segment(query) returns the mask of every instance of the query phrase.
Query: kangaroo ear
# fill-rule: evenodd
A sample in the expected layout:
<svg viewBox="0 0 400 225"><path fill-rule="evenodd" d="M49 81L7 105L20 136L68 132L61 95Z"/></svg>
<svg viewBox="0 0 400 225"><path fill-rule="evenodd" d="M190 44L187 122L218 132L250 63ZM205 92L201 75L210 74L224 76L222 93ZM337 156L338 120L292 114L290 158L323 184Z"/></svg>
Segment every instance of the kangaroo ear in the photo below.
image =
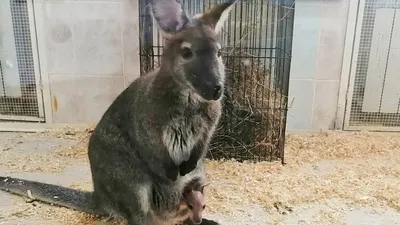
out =
<svg viewBox="0 0 400 225"><path fill-rule="evenodd" d="M152 0L150 1L152 12L152 14L161 30L166 33L173 33L178 31L184 27L189 21L189 18L184 10L180 0Z"/></svg>
<svg viewBox="0 0 400 225"><path fill-rule="evenodd" d="M206 184L200 187L200 191L203 195L204 191L204 187L205 187L211 184L212 183L207 183L209 184Z"/></svg>
<svg viewBox="0 0 400 225"><path fill-rule="evenodd" d="M198 15L195 16L195 18L200 20L204 23L210 26L214 29L216 33L218 33L222 27L222 26L229 16L229 14L232 9L234 5L238 0L228 0L228 2L220 4L212 8L206 12L202 14Z"/></svg>

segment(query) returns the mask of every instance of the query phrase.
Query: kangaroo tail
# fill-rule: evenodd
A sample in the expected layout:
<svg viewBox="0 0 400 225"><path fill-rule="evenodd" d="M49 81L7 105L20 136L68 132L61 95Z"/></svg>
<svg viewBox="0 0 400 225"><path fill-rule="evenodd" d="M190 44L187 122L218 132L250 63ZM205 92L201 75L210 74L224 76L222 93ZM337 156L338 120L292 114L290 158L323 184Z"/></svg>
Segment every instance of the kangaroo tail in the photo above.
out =
<svg viewBox="0 0 400 225"><path fill-rule="evenodd" d="M93 198L93 192L87 192L64 187L56 185L20 179L8 177L4 177L0 176L0 190L1 190L17 195L29 198L40 201L44 203L51 204L67 208L96 215L107 215L103 210L97 208Z"/></svg>

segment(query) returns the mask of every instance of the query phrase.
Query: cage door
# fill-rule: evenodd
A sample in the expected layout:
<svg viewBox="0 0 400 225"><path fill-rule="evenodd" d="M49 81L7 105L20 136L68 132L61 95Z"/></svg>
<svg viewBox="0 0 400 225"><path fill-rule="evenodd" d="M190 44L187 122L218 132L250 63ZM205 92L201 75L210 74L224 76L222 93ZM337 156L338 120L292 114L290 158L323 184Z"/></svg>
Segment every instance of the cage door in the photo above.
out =
<svg viewBox="0 0 400 225"><path fill-rule="evenodd" d="M400 49L400 1L392 0L383 0L379 1L371 0L360 0L360 12L357 21L350 77L349 91L348 92L344 128L347 130L368 130L391 131L400 131L400 91L399 87L400 81L399 71Z"/></svg>
<svg viewBox="0 0 400 225"><path fill-rule="evenodd" d="M31 0L1 0L0 3L0 99L0 121L44 121L44 114L42 92L40 88L40 79L37 59L36 38L33 14L33 6Z"/></svg>
<svg viewBox="0 0 400 225"><path fill-rule="evenodd" d="M9 1L0 1L0 21L2 21L0 27L0 32L1 36L0 43L0 72L2 84L0 86L0 93L2 96L13 97L21 97L21 88L20 81L19 72L17 64L17 56L15 43L15 39L12 20L11 9L11 5Z"/></svg>

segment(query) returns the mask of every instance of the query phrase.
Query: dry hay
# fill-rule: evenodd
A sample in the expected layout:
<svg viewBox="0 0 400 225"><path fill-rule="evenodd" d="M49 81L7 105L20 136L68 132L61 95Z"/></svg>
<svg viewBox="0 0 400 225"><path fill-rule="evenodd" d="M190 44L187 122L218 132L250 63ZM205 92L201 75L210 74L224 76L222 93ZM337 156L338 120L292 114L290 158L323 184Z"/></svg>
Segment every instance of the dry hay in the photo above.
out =
<svg viewBox="0 0 400 225"><path fill-rule="evenodd" d="M61 138L64 139L77 140L79 141L77 145L73 145L67 148L60 148L55 150L54 153L59 156L66 157L78 160L82 160L87 161L87 150L88 146L89 138L95 127L94 125L84 125L80 126L68 126L46 131L45 133L31 134L32 135L37 135L41 137Z"/></svg>
<svg viewBox="0 0 400 225"><path fill-rule="evenodd" d="M11 154L4 153L0 155L0 157L5 160L2 160L2 165L10 171L19 172L45 172L58 173L64 170L66 166L70 165L69 162L64 159L50 156L51 154L38 155L34 155L23 157L19 156L15 156Z"/></svg>
<svg viewBox="0 0 400 225"><path fill-rule="evenodd" d="M79 126L65 126L53 129L47 130L45 132L39 133L30 133L27 135L31 135L41 137L61 138L65 139L74 140L78 140L83 141L88 140L89 135L94 131L95 125L81 125Z"/></svg>
<svg viewBox="0 0 400 225"><path fill-rule="evenodd" d="M281 145L283 118L286 99L281 92L273 87L273 82L270 76L269 65L266 65L263 58L252 55L246 51L233 48L228 50L229 51L226 64L227 80L227 84L226 95L224 99L224 110L220 124L212 141L210 155L211 159L234 158L238 160L263 160L270 157L274 160L280 156L278 149Z"/></svg>
<svg viewBox="0 0 400 225"><path fill-rule="evenodd" d="M87 148L85 143L87 142L84 137L85 130L78 128L73 129L78 130L81 135L72 134L72 132L65 129L66 128L61 128L61 129L43 133L31 133L21 134L8 139L2 149L0 149L0 157L2 160L2 166L13 172L45 172L58 173L63 171L71 162L65 158L59 157L64 155L69 157L73 152L73 148L77 154L85 154ZM18 148L22 148L18 145L24 144L29 146L23 136L49 137L76 140L81 140L76 144L70 143L70 147L66 147L63 142L59 143L60 147L52 147L45 151L44 152L36 147L28 149L28 154L16 153L11 149ZM46 139L42 140L46 142ZM31 142L32 140L27 141Z"/></svg>
<svg viewBox="0 0 400 225"><path fill-rule="evenodd" d="M386 204L400 211L400 135L396 134L324 132L318 134L310 135L297 135L289 136L287 140L287 151L286 156L288 165L284 166L278 163L242 163L231 161L220 162L214 161L207 162L207 170L209 174L209 179L213 181L208 199L208 204L213 212L220 212L222 208L226 213L232 213L230 206L237 205L260 204L270 211L273 207L275 202L281 202L287 205L321 202L329 198L341 198L357 204L377 206Z"/></svg>
<svg viewBox="0 0 400 225"><path fill-rule="evenodd" d="M29 154L25 155L17 154L17 155L7 149L12 149L18 143L14 143L5 150L0 151L0 156L2 159L2 165L11 171L18 172L44 172L59 173L63 171L67 166L71 165L71 161L65 159L76 159L84 161L87 161L87 147L89 136L94 126L83 126L79 127L65 127L41 133L28 133L25 135L30 136L45 137L75 140L79 143L67 147L61 146L48 152L37 154Z"/></svg>
<svg viewBox="0 0 400 225"><path fill-rule="evenodd" d="M286 159L287 165L283 166L279 163L269 163L265 162L257 163L231 161L206 161L206 167L211 184L207 189L207 213L221 213L226 215L241 214L238 216L246 216L246 212L235 211L234 206L243 206L255 204L260 205L270 212L276 212L274 206L278 201L287 206L308 203L322 202L330 198L339 198L355 204L377 207L387 205L400 211L400 135L363 132L322 132L308 135L302 134L288 136L286 147ZM60 218L64 224L95 224L94 217L64 209L44 206L40 208L28 206L25 217L34 214L43 216L49 221ZM64 155L73 159L86 160L86 150L80 149L65 149ZM88 190L92 188L90 180L73 184L71 187ZM283 217L277 213L273 214L275 219ZM45 134L51 136L61 133L50 133Z"/></svg>
<svg viewBox="0 0 400 225"><path fill-rule="evenodd" d="M287 135L287 139L285 147L287 152L286 154L289 163L298 165L311 163L320 161L322 159L330 160L345 159L351 159L364 158L370 156L382 155L384 156L400 150L400 133L384 133L363 131L361 132L350 132L328 131L314 134L296 134Z"/></svg>

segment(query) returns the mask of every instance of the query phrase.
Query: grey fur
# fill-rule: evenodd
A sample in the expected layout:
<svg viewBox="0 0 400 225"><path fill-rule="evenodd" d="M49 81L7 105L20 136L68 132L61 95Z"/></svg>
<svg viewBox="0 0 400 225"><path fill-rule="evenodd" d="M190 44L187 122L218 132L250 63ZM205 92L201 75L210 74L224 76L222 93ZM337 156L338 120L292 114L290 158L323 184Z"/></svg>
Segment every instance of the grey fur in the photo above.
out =
<svg viewBox="0 0 400 225"><path fill-rule="evenodd" d="M226 14L234 2L221 4L200 16L189 18L183 10L178 0L152 0L153 16L165 33L167 40L160 68L134 81L116 98L104 114L90 137L88 151L94 188L94 192L83 192L54 185L12 178L0 177L0 189L16 194L27 196L28 189L38 200L98 215L113 215L125 218L130 225L149 225L168 224L177 219L188 218L188 211L178 211L184 189L198 186L205 178L203 159L207 151L210 140L218 123L221 113L221 100L225 83L224 66L219 53L220 47L218 43L215 28L222 14ZM204 218L202 224L218 224ZM169 11L164 13L163 8ZM187 220L187 225L192 222Z"/></svg>

